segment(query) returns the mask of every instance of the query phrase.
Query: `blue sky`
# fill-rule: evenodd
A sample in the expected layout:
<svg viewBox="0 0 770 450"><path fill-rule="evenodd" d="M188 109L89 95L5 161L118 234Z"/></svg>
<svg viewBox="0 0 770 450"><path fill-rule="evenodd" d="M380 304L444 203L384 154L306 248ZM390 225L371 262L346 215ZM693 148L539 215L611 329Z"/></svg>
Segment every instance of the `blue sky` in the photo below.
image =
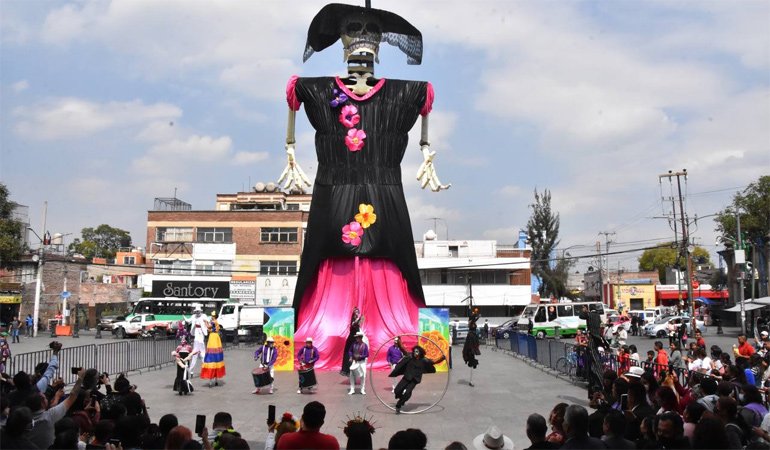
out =
<svg viewBox="0 0 770 450"><path fill-rule="evenodd" d="M652 218L670 213L668 183L658 184L659 173L687 168L687 212L703 217L724 208L736 191L770 171L770 5L765 1L445 1L374 1L374 5L401 14L424 33L424 64L407 67L405 55L384 43L376 73L379 77L430 80L436 91L430 138L440 178L453 187L439 194L420 189L414 177L420 158L415 129L403 164L405 188L416 238L433 226L432 217L438 217L438 236L462 239L487 238L513 244L518 229L526 225L534 189L551 189L553 208L561 214L561 249L573 246L572 255L590 254L601 231L614 232L615 249L635 248L674 237L667 221ZM291 75L318 76L344 73L340 43L301 62L308 24L325 2L231 1L4 1L0 3L0 179L9 186L14 200L29 206L33 227L39 228L43 201L48 201L48 230L76 234L81 228L106 223L129 230L138 246L144 246L146 217L155 197L177 196L199 209L213 209L216 194L237 192L257 182L276 181L285 164L286 81ZM312 132L302 111L298 116L297 160L312 177L315 166ZM693 233L700 245L716 251L712 221L704 218ZM610 265L636 269L636 254L610 258Z"/></svg>

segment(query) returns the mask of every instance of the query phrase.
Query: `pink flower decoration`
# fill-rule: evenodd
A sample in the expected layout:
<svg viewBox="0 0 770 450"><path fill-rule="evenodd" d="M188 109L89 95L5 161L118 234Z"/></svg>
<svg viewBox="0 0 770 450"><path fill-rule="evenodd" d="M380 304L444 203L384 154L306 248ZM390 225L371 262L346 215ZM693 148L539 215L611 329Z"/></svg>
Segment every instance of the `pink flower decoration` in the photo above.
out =
<svg viewBox="0 0 770 450"><path fill-rule="evenodd" d="M357 125L360 121L360 116L356 113L358 113L357 107L353 105L347 105L342 108L339 118L339 121L347 128L352 128Z"/></svg>
<svg viewBox="0 0 770 450"><path fill-rule="evenodd" d="M362 130L359 130L354 128L349 130L345 139L345 143L349 150L353 152L361 150L364 146L364 141L366 137L366 133Z"/></svg>
<svg viewBox="0 0 770 450"><path fill-rule="evenodd" d="M358 222L354 221L342 227L342 240L344 243L356 246L360 245L364 230Z"/></svg>

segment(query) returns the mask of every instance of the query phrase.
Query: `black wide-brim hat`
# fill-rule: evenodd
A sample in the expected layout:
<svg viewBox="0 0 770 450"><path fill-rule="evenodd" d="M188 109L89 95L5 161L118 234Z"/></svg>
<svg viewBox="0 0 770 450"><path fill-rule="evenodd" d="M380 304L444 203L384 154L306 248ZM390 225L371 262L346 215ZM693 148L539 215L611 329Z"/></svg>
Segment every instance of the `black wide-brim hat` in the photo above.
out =
<svg viewBox="0 0 770 450"><path fill-rule="evenodd" d="M307 42L303 57L303 63L315 52L319 52L334 44L340 38L342 21L349 16L371 14L377 17L382 28L382 35L381 42L386 42L397 47L407 55L407 63L413 65L421 65L422 55L422 36L420 31L399 15L383 10L352 5L335 3L327 5L320 10L313 19L308 30Z"/></svg>

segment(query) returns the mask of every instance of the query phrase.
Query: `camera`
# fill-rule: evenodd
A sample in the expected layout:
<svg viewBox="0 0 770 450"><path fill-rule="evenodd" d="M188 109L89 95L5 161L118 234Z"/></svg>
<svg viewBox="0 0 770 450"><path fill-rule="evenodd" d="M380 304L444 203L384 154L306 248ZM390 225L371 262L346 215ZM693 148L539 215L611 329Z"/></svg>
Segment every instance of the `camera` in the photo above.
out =
<svg viewBox="0 0 770 450"><path fill-rule="evenodd" d="M51 341L53 342L49 343L49 348L54 351L57 352L62 349L62 345L60 342L56 341Z"/></svg>

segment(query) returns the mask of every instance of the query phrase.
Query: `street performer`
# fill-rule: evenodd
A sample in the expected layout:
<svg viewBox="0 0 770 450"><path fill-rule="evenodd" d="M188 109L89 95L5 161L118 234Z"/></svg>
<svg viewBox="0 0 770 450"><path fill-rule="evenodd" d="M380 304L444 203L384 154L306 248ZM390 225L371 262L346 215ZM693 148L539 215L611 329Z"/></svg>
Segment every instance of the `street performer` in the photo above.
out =
<svg viewBox="0 0 770 450"><path fill-rule="evenodd" d="M299 362L299 383L297 393L301 394L303 389L316 389L316 380L314 372L314 365L320 356L318 350L314 347L312 337L307 337L305 341L305 345L298 351L297 358Z"/></svg>
<svg viewBox="0 0 770 450"><path fill-rule="evenodd" d="M355 393L356 381L357 376L361 379L360 392L362 395L366 395L365 387L367 364L367 359L369 355L368 346L363 340L364 334L359 330L355 335L355 342L352 344L348 353L348 358L351 362L349 375L350 387L348 394L351 395Z"/></svg>
<svg viewBox="0 0 770 450"><path fill-rule="evenodd" d="M208 334L209 322L207 317L202 314L202 310L200 306L196 306L194 310L194 315L189 319L184 319L190 323L190 332L189 334L193 336L193 350L196 355L190 362L189 368L191 377L193 376L195 367L199 358L202 364L205 361L206 347L205 341Z"/></svg>
<svg viewBox="0 0 770 450"><path fill-rule="evenodd" d="M269 384L268 393L273 395L274 365L277 359L277 351L274 346L274 339L272 336L268 336L265 343L255 351L254 360L261 362L258 369L263 373L269 372L269 383L259 384L257 374L253 374L256 389L251 393L256 394L260 394L261 388Z"/></svg>
<svg viewBox="0 0 770 450"><path fill-rule="evenodd" d="M425 350L418 345L414 345L411 353L403 358L399 362L389 375L389 377L395 377L403 375L401 379L396 386L395 391L395 398L398 400L395 406L396 414L400 414L401 409L411 396L413 390L421 381L423 373L436 373L435 365L439 364L445 360L445 356L443 355L435 361L425 357ZM405 349L401 347L403 352L406 353ZM403 346L400 342L398 346Z"/></svg>

